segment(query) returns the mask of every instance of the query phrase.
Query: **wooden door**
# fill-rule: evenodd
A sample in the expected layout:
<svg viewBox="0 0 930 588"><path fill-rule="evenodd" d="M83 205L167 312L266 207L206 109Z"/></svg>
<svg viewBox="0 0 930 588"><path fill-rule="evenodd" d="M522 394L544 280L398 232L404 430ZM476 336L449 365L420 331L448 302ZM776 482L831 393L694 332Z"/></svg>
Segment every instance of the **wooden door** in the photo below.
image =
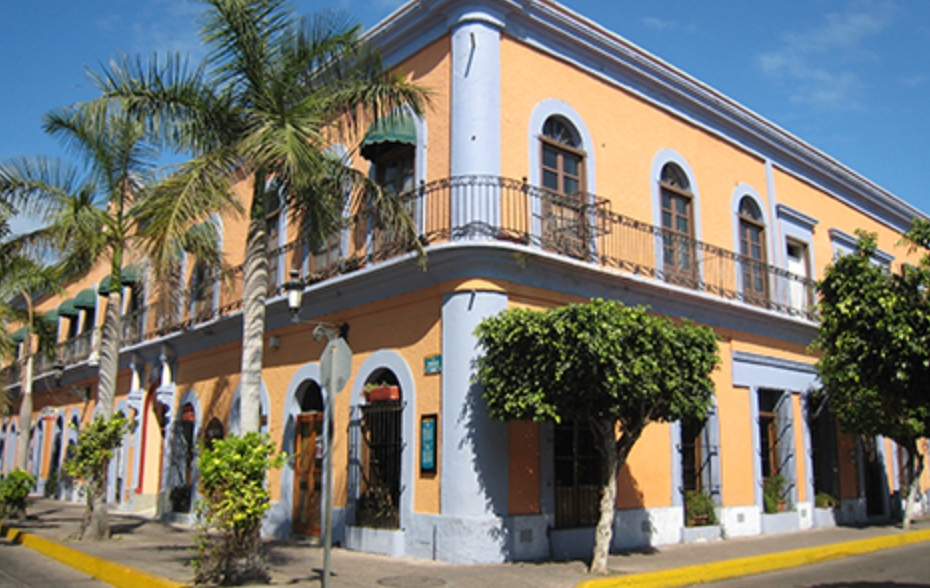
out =
<svg viewBox="0 0 930 588"><path fill-rule="evenodd" d="M320 506L322 482L322 463L323 459L322 436L323 413L314 412L297 415L296 428L296 447L294 481L294 505L292 533L320 536Z"/></svg>

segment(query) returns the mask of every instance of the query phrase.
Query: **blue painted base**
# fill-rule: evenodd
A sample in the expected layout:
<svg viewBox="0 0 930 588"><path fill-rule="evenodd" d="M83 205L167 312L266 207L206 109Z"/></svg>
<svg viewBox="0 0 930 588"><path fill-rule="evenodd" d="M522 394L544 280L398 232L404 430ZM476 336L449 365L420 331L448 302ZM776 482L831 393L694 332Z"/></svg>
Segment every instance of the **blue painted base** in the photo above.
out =
<svg viewBox="0 0 930 588"><path fill-rule="evenodd" d="M708 526L690 527L686 527L682 528L682 543L694 543L722 540L722 527L718 525L706 525Z"/></svg>
<svg viewBox="0 0 930 588"><path fill-rule="evenodd" d="M813 508L813 528L829 528L837 526L837 520L835 512L833 508Z"/></svg>
<svg viewBox="0 0 930 588"><path fill-rule="evenodd" d="M800 530L800 518L797 511L772 514L761 514L761 531L763 535L787 533L794 532Z"/></svg>

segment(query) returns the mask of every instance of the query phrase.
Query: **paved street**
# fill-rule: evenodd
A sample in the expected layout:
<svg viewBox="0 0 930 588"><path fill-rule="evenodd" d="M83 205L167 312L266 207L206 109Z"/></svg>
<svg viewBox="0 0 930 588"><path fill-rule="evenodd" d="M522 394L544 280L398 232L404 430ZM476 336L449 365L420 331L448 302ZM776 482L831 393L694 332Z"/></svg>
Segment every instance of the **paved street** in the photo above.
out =
<svg viewBox="0 0 930 588"><path fill-rule="evenodd" d="M338 549L333 550L334 588L369 588L376 585L404 588L440 587L479 588L504 585L508 588L571 588L581 583L592 583L599 588L611 588L615 585L656 587L668 585L667 578L676 578L676 587L707 577L737 577L761 568L774 569L826 560L825 553L838 557L920 542L925 546L923 551L910 551L930 560L930 518L919 520L912 533L904 533L892 524L879 524L860 527L839 527L776 535L735 538L707 543L666 545L656 549L612 554L609 558L610 577L598 578L585 574L583 561L497 564L455 564L398 557L389 557ZM100 542L84 542L71 540L83 516L83 505L31 497L28 520L16 521L14 530L6 526L6 537L17 537L32 549L63 559L122 588L178 588L193 578L190 562L195 535L190 527L160 523L138 515L111 513L112 540ZM320 586L321 548L296 539L266 542L266 554L274 586ZM73 578L26 585L0 575L0 586L102 586L79 583L85 576L76 572ZM26 562L17 555L27 547L7 544L0 546L0 554ZM755 576L725 586L755 586L765 577ZM796 585L838 588L822 583L819 574L810 583ZM930 587L930 584L901 583L897 588ZM888 584L852 585L856 588L880 588ZM2 570L14 575L4 559L0 559ZM777 579L770 586L791 586L772 576Z"/></svg>
<svg viewBox="0 0 930 588"><path fill-rule="evenodd" d="M699 585L703 588L743 588L747 586L759 588L930 588L930 543L922 543L859 555L828 562L736 579Z"/></svg>
<svg viewBox="0 0 930 588"><path fill-rule="evenodd" d="M6 539L0 539L0 588L43 588L47 587L70 588L105 588L109 585L25 547L14 544Z"/></svg>

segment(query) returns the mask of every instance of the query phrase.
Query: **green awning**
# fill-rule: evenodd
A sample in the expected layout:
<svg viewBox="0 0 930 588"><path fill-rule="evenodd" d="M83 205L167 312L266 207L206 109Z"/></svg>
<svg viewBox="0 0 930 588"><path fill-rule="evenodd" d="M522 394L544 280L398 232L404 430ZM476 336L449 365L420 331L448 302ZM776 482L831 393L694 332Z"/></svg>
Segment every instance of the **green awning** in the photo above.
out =
<svg viewBox="0 0 930 588"><path fill-rule="evenodd" d="M417 140L416 127L412 116L397 114L378 119L370 126L361 144L360 152L363 157L370 160L376 157L386 149L396 144L416 145Z"/></svg>
<svg viewBox="0 0 930 588"><path fill-rule="evenodd" d="M75 305L75 300L72 298L66 300L59 305L57 309L59 316L68 317L75 317L79 315L79 309Z"/></svg>
<svg viewBox="0 0 930 588"><path fill-rule="evenodd" d="M82 291L74 297L74 306L79 309L96 309L97 294L93 288L89 288Z"/></svg>
<svg viewBox="0 0 930 588"><path fill-rule="evenodd" d="M98 294L102 295L106 295L110 293L110 286L112 282L112 275L107 275L100 283L97 290Z"/></svg>
<svg viewBox="0 0 930 588"><path fill-rule="evenodd" d="M51 310L46 312L39 315L40 319L50 324L57 325L59 318L59 314L57 310Z"/></svg>
<svg viewBox="0 0 930 588"><path fill-rule="evenodd" d="M135 284L141 281L144 273L144 265L140 262L136 262L122 268L121 271L121 281L123 285L128 285Z"/></svg>
<svg viewBox="0 0 930 588"><path fill-rule="evenodd" d="M26 327L21 327L11 335L13 342L18 344L23 342L25 340L27 333Z"/></svg>
<svg viewBox="0 0 930 588"><path fill-rule="evenodd" d="M120 272L122 285L126 286L134 284L141 280L143 273L143 267L141 263L135 263L123 267ZM110 293L110 287L112 280L112 275L107 275L100 283L97 292L101 295L106 295Z"/></svg>

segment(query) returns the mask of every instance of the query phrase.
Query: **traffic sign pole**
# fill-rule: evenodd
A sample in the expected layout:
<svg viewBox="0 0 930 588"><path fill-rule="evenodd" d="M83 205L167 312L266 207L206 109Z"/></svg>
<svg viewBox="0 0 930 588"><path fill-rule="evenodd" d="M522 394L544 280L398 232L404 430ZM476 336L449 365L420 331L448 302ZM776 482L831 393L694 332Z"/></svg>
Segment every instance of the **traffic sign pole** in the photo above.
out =
<svg viewBox="0 0 930 588"><path fill-rule="evenodd" d="M351 363L352 351L342 337L337 334L331 339L333 335L327 330L323 330L328 341L320 360L322 376L327 393L326 414L326 425L325 484L326 490L324 532L324 555L322 588L329 588L330 584L333 520L333 455L335 395L343 389L351 374Z"/></svg>

